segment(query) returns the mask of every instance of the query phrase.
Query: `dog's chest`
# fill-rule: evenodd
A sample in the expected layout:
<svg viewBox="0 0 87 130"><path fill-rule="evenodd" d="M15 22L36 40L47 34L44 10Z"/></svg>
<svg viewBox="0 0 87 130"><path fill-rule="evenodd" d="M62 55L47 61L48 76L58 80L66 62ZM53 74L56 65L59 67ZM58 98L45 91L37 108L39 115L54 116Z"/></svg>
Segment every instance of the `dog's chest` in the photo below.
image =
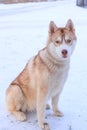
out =
<svg viewBox="0 0 87 130"><path fill-rule="evenodd" d="M50 74L49 79L48 92L48 96L51 97L55 96L55 95L60 93L62 90L67 77L68 71L69 70L64 71L59 70L55 71L55 72Z"/></svg>

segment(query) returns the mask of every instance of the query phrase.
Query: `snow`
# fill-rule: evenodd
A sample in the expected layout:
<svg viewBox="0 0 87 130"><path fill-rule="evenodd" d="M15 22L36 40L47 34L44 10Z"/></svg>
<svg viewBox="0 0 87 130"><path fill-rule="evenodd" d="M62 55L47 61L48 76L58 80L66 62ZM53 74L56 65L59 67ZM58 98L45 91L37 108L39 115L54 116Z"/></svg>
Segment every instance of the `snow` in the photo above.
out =
<svg viewBox="0 0 87 130"><path fill-rule="evenodd" d="M52 109L46 111L47 117L47 119L50 125L51 130L87 130L87 90L86 86L87 82L87 58L86 60L87 52L87 39L86 41L87 35L87 8L81 8L76 6L76 1L74 0L63 0L61 1L49 2L33 3L19 4L7 5L1 4L0 7L0 130L40 130L38 126L36 112L27 114L28 120L25 122L20 122L16 120L14 116L9 113L6 109L5 102L5 92L10 83L20 72L24 67L30 57L34 55L38 52L38 50L44 47L46 43L48 32L48 26L50 21L53 20L59 26L64 26L70 17L73 21L75 26L77 37L77 43L75 51L71 59L71 65L68 79L64 87L64 89L61 95L59 105L60 109L64 112L64 117L55 117L53 114Z"/></svg>

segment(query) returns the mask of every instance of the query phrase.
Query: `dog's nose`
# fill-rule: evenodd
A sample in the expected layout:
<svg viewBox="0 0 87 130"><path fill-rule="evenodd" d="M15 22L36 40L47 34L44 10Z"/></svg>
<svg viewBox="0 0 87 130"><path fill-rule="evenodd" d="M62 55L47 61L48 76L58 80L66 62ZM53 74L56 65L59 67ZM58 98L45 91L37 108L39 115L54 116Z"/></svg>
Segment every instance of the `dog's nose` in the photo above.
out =
<svg viewBox="0 0 87 130"><path fill-rule="evenodd" d="M66 57L68 53L69 52L65 49L63 49L62 52L63 57Z"/></svg>

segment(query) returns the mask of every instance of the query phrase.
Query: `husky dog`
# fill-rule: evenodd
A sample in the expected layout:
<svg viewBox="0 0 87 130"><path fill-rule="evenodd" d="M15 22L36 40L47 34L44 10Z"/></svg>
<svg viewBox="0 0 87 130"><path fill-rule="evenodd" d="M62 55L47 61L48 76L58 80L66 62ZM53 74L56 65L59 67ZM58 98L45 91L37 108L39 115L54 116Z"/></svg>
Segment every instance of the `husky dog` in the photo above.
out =
<svg viewBox="0 0 87 130"><path fill-rule="evenodd" d="M30 59L29 61L22 72L18 75L16 79L11 83L6 92L6 103L8 111L15 115L18 120L22 121L26 120L26 116L25 112L27 111L31 111L35 109L36 109L37 113L38 123L41 129L46 130L50 130L49 125L45 120L45 116L44 112L47 105L48 108L47 101L50 97L52 100L52 107L53 111L56 116L63 116L63 114L58 108L58 103L60 94L63 88L65 82L67 78L69 69L70 61L71 54L73 53L75 46L76 42L76 38L74 26L72 20L69 19L65 27L57 27L53 21L50 22L49 29L49 33L48 40L46 46L46 47L39 51L37 55Z"/></svg>

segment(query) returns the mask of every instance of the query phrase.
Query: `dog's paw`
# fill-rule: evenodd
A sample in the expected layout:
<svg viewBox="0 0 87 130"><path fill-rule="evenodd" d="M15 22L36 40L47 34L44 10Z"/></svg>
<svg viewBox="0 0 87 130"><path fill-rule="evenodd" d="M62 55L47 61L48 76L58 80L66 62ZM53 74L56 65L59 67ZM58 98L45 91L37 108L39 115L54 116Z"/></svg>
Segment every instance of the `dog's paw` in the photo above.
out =
<svg viewBox="0 0 87 130"><path fill-rule="evenodd" d="M42 130L50 130L49 124L47 123L43 123L43 127Z"/></svg>
<svg viewBox="0 0 87 130"><path fill-rule="evenodd" d="M25 121L27 119L25 114L22 112L18 112L14 115L16 115L17 120L21 121Z"/></svg>
<svg viewBox="0 0 87 130"><path fill-rule="evenodd" d="M54 112L55 117L56 116L63 117L65 115L60 111L58 110Z"/></svg>

